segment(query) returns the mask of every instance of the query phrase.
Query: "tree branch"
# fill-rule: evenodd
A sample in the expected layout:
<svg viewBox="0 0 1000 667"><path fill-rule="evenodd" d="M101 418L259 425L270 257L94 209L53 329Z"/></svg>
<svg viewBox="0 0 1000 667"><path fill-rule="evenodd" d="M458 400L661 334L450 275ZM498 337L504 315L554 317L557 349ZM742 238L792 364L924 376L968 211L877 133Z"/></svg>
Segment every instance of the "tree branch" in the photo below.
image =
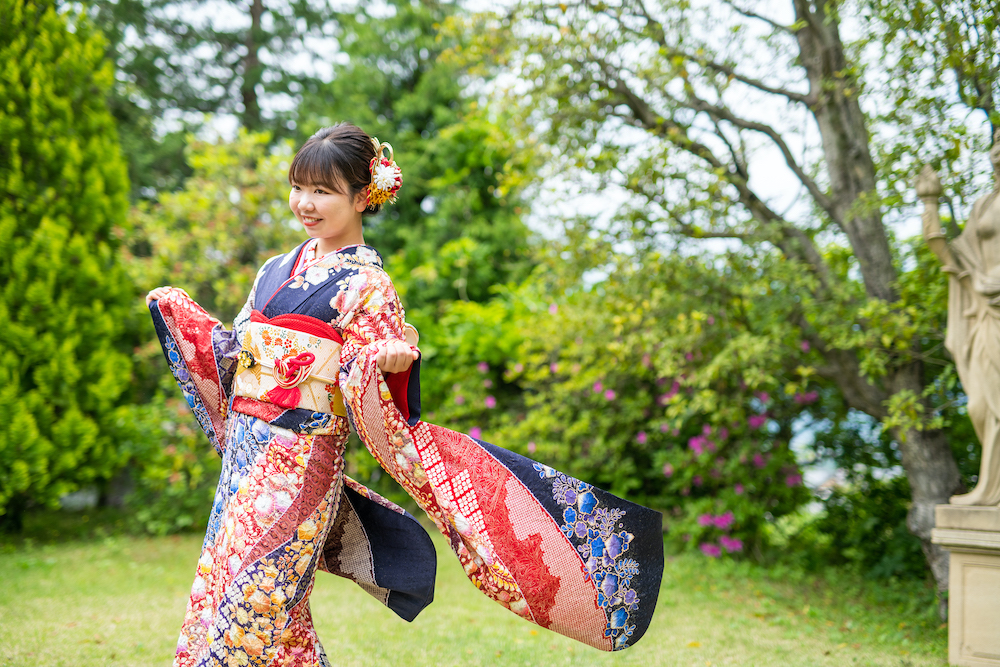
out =
<svg viewBox="0 0 1000 667"><path fill-rule="evenodd" d="M689 92L689 102L673 99L677 103L697 111L705 112L712 117L724 120L739 128L754 131L763 134L771 139L781 152L787 164L799 180L807 189L816 202L839 226L842 222L832 202L813 180L796 161L783 137L773 128L766 124L755 121L750 121L737 116L724 107L709 103Z"/></svg>
<svg viewBox="0 0 1000 667"><path fill-rule="evenodd" d="M635 93L617 77L613 68L600 58L595 58L606 78L605 86L623 98L639 126L665 139L685 151L706 162L731 185L737 190L739 200L765 229L770 231L769 238L761 239L771 242L787 256L799 259L812 268L824 292L829 289L829 269L809 236L783 219L762 201L749 186L747 180L720 160L708 146L691 138L685 128L672 119L662 117L655 113L646 101Z"/></svg>
<svg viewBox="0 0 1000 667"><path fill-rule="evenodd" d="M637 0L636 4L640 9L640 16L646 21L647 25L652 31L654 40L668 56L677 56L689 61L698 63L704 67L725 75L763 92L784 97L791 101L801 103L811 107L819 100L814 93L800 93L783 88L769 85L757 79L739 73L735 68L704 57L698 57L669 45L666 40L666 36L661 24L649 14L641 0ZM650 36L639 31L632 29L609 11L592 8L592 11L606 15L618 24L624 31L643 38Z"/></svg>
<svg viewBox="0 0 1000 667"><path fill-rule="evenodd" d="M759 20L765 23L774 29L790 35L794 35L794 30L789 26L784 25L764 16L750 10L747 10L737 6L732 0L723 0L723 3L730 7L735 12L747 18Z"/></svg>

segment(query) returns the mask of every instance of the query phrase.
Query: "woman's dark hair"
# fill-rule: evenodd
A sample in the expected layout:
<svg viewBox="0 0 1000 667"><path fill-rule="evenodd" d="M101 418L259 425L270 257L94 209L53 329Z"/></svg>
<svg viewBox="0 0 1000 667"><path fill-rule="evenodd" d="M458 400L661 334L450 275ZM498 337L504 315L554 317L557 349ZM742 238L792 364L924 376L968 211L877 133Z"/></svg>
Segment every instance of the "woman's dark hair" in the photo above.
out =
<svg viewBox="0 0 1000 667"><path fill-rule="evenodd" d="M323 185L340 194L346 194L353 198L371 182L370 164L376 153L371 137L355 125L345 122L321 129L311 136L296 153L289 169L289 183ZM382 206L369 206L363 214L378 213Z"/></svg>

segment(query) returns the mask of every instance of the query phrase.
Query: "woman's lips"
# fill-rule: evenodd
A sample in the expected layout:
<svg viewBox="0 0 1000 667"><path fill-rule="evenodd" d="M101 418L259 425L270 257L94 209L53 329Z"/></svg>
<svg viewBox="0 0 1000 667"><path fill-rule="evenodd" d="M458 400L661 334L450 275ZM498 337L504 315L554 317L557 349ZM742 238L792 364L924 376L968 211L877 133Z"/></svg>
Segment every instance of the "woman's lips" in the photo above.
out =
<svg viewBox="0 0 1000 667"><path fill-rule="evenodd" d="M308 227L314 226L323 220L320 218L311 218L304 216L300 219L304 225Z"/></svg>

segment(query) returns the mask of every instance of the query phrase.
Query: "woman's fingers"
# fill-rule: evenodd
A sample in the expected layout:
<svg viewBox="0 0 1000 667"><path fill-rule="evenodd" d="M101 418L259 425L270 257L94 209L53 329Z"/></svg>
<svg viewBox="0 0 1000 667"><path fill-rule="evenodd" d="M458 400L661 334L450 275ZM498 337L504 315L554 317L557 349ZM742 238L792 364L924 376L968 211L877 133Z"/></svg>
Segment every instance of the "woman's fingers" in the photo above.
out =
<svg viewBox="0 0 1000 667"><path fill-rule="evenodd" d="M386 344L379 352L376 358L377 364L380 370L387 373L395 373L404 371L410 367L414 361L418 358L419 354L403 341L399 340L389 340Z"/></svg>
<svg viewBox="0 0 1000 667"><path fill-rule="evenodd" d="M169 286L163 286L150 291L146 296L146 303L148 307L152 301L161 299L167 296L172 288Z"/></svg>

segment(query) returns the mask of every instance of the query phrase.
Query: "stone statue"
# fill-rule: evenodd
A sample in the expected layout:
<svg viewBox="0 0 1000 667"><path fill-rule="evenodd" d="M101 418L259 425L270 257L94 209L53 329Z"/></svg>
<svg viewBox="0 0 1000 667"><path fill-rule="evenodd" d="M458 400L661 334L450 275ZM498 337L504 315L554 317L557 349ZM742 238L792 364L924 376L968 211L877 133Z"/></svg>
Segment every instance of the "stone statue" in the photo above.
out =
<svg viewBox="0 0 1000 667"><path fill-rule="evenodd" d="M949 300L945 345L955 360L959 376L968 398L968 412L983 449L977 486L969 493L953 496L949 502L956 505L1000 505L1000 130L997 130L989 156L994 170L994 189L975 202L963 232L949 243L942 231L937 204L942 191L940 181L932 168L926 165L916 181L917 194L924 204L923 235L928 246L940 260L949 277Z"/></svg>

